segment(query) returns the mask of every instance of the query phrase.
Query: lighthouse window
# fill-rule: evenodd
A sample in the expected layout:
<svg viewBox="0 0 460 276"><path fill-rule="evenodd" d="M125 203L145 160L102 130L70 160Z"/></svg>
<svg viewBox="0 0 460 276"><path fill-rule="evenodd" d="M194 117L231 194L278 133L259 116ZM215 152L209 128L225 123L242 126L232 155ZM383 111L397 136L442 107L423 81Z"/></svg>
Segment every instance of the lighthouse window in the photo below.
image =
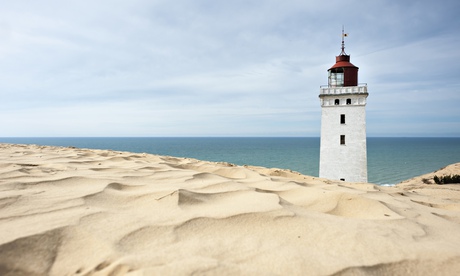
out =
<svg viewBox="0 0 460 276"><path fill-rule="evenodd" d="M347 99L346 102L347 105L350 105L351 103L351 99Z"/></svg>
<svg viewBox="0 0 460 276"><path fill-rule="evenodd" d="M340 104L340 100L339 99L335 99L335 105L339 105Z"/></svg>
<svg viewBox="0 0 460 276"><path fill-rule="evenodd" d="M341 145L345 145L345 135L340 135L340 143Z"/></svg>
<svg viewBox="0 0 460 276"><path fill-rule="evenodd" d="M345 124L345 114L341 114L340 117L340 122L341 124Z"/></svg>
<svg viewBox="0 0 460 276"><path fill-rule="evenodd" d="M343 87L344 83L344 69L342 68L334 68L330 70L329 71L329 86L332 87Z"/></svg>

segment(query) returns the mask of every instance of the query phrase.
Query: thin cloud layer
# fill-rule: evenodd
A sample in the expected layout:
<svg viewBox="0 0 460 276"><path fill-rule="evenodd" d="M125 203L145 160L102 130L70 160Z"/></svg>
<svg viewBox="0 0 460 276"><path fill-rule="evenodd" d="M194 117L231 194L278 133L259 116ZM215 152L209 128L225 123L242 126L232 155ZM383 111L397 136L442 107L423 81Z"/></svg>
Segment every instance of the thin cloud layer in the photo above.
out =
<svg viewBox="0 0 460 276"><path fill-rule="evenodd" d="M355 65L360 66L359 81L368 83L370 94L368 101L368 136L460 136L459 81L458 77L460 54L455 47L460 43L459 29L460 21L455 14L460 8L458 1L444 1L442 5L433 1L413 1L406 3L383 0L363 3L359 1L328 1L152 1L48 1L10 1L3 3L0 12L0 116L0 136L319 136L320 126L319 86L327 83L327 71L340 51L340 31L343 23L349 35L346 42L346 50Z"/></svg>

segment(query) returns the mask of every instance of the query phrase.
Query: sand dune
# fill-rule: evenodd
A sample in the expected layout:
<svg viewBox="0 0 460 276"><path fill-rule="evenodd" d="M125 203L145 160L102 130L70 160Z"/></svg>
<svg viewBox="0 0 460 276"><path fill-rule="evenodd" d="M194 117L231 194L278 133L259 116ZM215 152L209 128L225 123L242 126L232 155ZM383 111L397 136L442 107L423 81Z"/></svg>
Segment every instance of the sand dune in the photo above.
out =
<svg viewBox="0 0 460 276"><path fill-rule="evenodd" d="M426 185L420 177L394 187L382 187L370 184L337 182L303 175L286 170L208 162L193 159L100 150L0 144L0 275L312 275L457 275L460 271L460 185ZM459 164L454 164L452 171L459 173Z"/></svg>

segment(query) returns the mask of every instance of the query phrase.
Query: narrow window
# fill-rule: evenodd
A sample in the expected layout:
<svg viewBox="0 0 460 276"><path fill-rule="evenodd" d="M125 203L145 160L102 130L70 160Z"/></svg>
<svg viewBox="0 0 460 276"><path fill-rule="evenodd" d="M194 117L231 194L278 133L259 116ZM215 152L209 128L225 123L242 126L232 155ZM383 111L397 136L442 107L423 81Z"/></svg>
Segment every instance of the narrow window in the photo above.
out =
<svg viewBox="0 0 460 276"><path fill-rule="evenodd" d="M351 105L351 99L347 99L346 102L347 105Z"/></svg>
<svg viewBox="0 0 460 276"><path fill-rule="evenodd" d="M345 181L345 179L343 178L339 179L342 181Z"/></svg>
<svg viewBox="0 0 460 276"><path fill-rule="evenodd" d="M340 135L340 143L341 145L345 145L345 135Z"/></svg>
<svg viewBox="0 0 460 276"><path fill-rule="evenodd" d="M340 104L340 100L339 99L335 99L335 105L339 105Z"/></svg>
<svg viewBox="0 0 460 276"><path fill-rule="evenodd" d="M340 117L340 122L341 124L345 124L345 114L341 114Z"/></svg>

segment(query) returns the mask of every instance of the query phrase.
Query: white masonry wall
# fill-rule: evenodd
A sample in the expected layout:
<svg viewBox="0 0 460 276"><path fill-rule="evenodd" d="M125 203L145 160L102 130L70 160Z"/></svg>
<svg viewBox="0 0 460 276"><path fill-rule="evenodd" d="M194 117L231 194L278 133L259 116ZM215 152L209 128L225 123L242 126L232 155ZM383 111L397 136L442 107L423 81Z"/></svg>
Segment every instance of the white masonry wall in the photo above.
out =
<svg viewBox="0 0 460 276"><path fill-rule="evenodd" d="M320 93L322 107L321 130L320 165L319 177L339 180L344 180L348 182L367 182L367 157L366 134L366 116L365 109L367 94L367 86L364 93L326 93ZM345 124L341 124L341 114L345 114ZM345 135L345 144L341 146L341 135ZM340 103L338 105L334 104L337 99ZM347 104L347 99L351 100L351 104Z"/></svg>

